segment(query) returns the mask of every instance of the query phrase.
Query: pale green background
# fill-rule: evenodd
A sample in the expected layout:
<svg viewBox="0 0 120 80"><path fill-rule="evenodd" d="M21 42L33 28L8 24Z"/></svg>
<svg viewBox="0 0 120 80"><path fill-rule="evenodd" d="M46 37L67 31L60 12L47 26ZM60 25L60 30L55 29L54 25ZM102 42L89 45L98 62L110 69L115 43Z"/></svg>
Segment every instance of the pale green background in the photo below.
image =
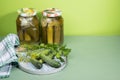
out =
<svg viewBox="0 0 120 80"><path fill-rule="evenodd" d="M47 8L51 8L52 7L61 9L63 13L64 21L64 31L65 35L79 35L83 36L88 35L93 35L98 36L107 35L111 36L116 35L120 35L120 0L0 0L0 36L3 36L8 34L9 33L16 33L16 21L17 13L16 11L20 8L27 7L31 7L37 9L38 11L39 12Z"/></svg>

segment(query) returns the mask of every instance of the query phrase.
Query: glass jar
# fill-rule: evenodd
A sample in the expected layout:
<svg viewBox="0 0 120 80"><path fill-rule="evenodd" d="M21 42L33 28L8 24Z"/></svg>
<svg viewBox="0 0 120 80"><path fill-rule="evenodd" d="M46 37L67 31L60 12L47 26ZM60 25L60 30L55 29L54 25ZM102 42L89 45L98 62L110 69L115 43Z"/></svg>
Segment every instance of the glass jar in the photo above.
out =
<svg viewBox="0 0 120 80"><path fill-rule="evenodd" d="M21 43L39 43L40 39L40 33L39 26L40 28L39 23L39 22L38 18L36 14L36 11L32 8L23 8L19 10L18 11L19 14L16 21L17 29L17 33L19 37Z"/></svg>
<svg viewBox="0 0 120 80"><path fill-rule="evenodd" d="M62 44L64 39L63 23L63 19L61 15L61 11L55 8L50 8L45 10L42 12L41 25L42 31L41 35L42 34L41 40L42 38L42 43L49 44Z"/></svg>

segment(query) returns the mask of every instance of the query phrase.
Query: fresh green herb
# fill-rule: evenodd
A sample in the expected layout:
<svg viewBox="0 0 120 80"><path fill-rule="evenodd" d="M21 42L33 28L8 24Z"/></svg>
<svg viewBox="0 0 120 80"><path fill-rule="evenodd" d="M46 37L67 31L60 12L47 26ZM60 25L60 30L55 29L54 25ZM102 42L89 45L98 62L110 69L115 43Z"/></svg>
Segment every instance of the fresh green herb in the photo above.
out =
<svg viewBox="0 0 120 80"><path fill-rule="evenodd" d="M65 62L64 58L62 57L67 57L71 51L71 49L66 47L66 45L62 45L52 44L43 44L43 43L39 45L33 45L29 44L28 46L28 44L20 45L25 48L27 52L27 56L28 56L33 59L29 61L32 61L33 65L37 66L37 68L42 68L38 66L42 65L42 63L45 63L53 67L57 68L61 66L60 62ZM36 63L40 63L40 65L36 65ZM55 60L58 59L59 59L59 61Z"/></svg>

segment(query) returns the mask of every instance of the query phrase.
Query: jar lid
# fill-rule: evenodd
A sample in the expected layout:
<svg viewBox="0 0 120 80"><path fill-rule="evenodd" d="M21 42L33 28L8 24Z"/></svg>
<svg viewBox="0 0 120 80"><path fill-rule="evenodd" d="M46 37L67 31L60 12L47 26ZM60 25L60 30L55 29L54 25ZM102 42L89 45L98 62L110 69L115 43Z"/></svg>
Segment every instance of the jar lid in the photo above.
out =
<svg viewBox="0 0 120 80"><path fill-rule="evenodd" d="M54 8L49 8L47 9L42 12L43 14L43 16L52 17L54 17L61 16L62 12L58 9Z"/></svg>
<svg viewBox="0 0 120 80"><path fill-rule="evenodd" d="M36 15L37 12L36 11L34 8L22 8L18 10L18 14L22 16L27 17Z"/></svg>

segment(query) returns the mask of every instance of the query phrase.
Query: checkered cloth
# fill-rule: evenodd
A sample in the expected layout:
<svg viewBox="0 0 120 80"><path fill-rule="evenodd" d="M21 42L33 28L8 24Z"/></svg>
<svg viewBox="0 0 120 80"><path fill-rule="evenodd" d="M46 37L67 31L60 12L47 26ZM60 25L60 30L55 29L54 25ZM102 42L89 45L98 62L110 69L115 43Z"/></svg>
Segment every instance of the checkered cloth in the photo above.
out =
<svg viewBox="0 0 120 80"><path fill-rule="evenodd" d="M15 46L19 45L19 39L17 35L15 34L8 34L0 43L0 78L1 78L9 77L10 72L12 67L11 62L17 62L17 58L18 59L16 55L15 48Z"/></svg>

